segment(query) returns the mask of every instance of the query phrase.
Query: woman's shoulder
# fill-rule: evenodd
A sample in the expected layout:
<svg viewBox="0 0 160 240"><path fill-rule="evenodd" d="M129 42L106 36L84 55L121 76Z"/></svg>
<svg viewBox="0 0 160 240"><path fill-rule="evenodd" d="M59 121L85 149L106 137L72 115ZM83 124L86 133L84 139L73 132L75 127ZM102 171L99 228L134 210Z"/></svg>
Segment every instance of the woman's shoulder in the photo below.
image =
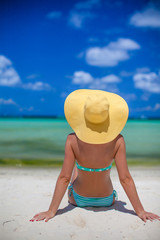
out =
<svg viewBox="0 0 160 240"><path fill-rule="evenodd" d="M118 134L118 136L111 142L114 142L115 145L118 146L121 144L125 143L124 138L122 134ZM75 133L73 132L69 134L68 133L67 140L66 141L72 144L77 142L77 137Z"/></svg>
<svg viewBox="0 0 160 240"><path fill-rule="evenodd" d="M115 143L116 147L118 147L122 144L125 145L125 141L123 136L124 135L120 134L115 138Z"/></svg>
<svg viewBox="0 0 160 240"><path fill-rule="evenodd" d="M76 135L73 131L73 133L68 134L67 139L67 141L72 142L76 140Z"/></svg>
<svg viewBox="0 0 160 240"><path fill-rule="evenodd" d="M122 141L124 138L122 134L118 134L117 138L116 136L116 141Z"/></svg>

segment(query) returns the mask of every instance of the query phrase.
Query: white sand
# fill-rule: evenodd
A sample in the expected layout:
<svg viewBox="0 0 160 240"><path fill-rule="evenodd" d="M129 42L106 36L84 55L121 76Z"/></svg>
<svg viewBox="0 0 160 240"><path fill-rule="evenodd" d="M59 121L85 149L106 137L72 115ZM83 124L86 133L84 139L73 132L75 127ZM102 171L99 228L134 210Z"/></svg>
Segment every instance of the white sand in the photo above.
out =
<svg viewBox="0 0 160 240"><path fill-rule="evenodd" d="M148 220L145 224L137 215L134 215L133 208L119 182L116 168L112 167L111 174L113 185L118 194L118 200L113 207L105 208L94 208L90 207L84 208L75 207L68 203L67 190L61 203L56 216L47 222L42 221L36 222L31 222L29 221L36 213L48 210L58 175L61 170L49 169L10 168L0 168L0 222L0 239L5 240L43 240L45 239L66 240L70 239L75 240L79 239L90 240L104 239L113 240L134 240L132 239L141 240L160 240L160 221L156 220L152 222ZM135 182L140 199L146 211L152 212L160 216L160 167L151 168L133 167L129 167L132 176Z"/></svg>

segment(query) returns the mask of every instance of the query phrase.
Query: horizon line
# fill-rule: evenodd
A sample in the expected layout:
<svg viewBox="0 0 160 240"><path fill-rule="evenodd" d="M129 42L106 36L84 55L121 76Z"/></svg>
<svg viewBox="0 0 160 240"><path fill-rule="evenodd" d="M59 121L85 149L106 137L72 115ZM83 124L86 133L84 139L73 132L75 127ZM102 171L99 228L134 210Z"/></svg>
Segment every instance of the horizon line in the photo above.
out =
<svg viewBox="0 0 160 240"><path fill-rule="evenodd" d="M16 116L10 115L6 116L2 115L1 117L0 115L0 118L41 118L46 119L44 118L48 119L47 118L53 119L57 119L60 118L65 119L65 116L61 116L55 115L50 116L44 115L46 116L42 115L28 115ZM128 117L128 119L135 119L148 120L157 119L155 120L160 120L160 117L155 117L149 116L147 117L143 116L145 117L137 116L138 117L130 116L132 117Z"/></svg>

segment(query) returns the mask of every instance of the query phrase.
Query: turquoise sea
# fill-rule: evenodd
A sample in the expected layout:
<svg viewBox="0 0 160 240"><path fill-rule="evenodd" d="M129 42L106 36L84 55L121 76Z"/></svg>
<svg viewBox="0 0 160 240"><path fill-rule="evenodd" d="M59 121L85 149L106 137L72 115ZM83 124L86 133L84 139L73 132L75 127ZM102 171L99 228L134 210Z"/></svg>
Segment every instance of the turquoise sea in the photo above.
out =
<svg viewBox="0 0 160 240"><path fill-rule="evenodd" d="M13 163L20 164L39 164L44 163L49 164L53 163L58 163L63 161L65 141L67 136L72 130L68 124L65 119L25 118L0 118L0 164L9 164ZM126 143L126 147L127 159L128 163L139 163L160 164L160 120L128 120L126 125L122 132Z"/></svg>

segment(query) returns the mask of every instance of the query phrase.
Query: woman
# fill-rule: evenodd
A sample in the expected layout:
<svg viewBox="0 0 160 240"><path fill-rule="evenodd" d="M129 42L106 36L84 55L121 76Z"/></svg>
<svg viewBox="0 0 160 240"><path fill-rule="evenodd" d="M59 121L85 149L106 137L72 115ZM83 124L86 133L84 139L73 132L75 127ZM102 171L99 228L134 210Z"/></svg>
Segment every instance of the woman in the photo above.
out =
<svg viewBox="0 0 160 240"><path fill-rule="evenodd" d="M66 119L74 131L74 133L68 135L65 146L65 156L63 165L57 181L53 197L48 211L36 214L30 221L35 221L43 220L47 221L55 216L62 199L68 187L68 197L69 203L79 207L84 207L89 206L98 207L103 206L107 207L113 205L116 199L118 201L118 195L111 182L110 175L113 160L114 158L120 182L130 201L136 213L143 221L156 219L160 220L160 217L154 213L146 212L143 207L138 196L133 179L128 169L126 158L126 150L124 138L120 133L124 127L128 118L128 106L123 98L116 94L99 90L93 90L81 89L73 92L67 97L64 105ZM76 165L74 169L75 162Z"/></svg>

